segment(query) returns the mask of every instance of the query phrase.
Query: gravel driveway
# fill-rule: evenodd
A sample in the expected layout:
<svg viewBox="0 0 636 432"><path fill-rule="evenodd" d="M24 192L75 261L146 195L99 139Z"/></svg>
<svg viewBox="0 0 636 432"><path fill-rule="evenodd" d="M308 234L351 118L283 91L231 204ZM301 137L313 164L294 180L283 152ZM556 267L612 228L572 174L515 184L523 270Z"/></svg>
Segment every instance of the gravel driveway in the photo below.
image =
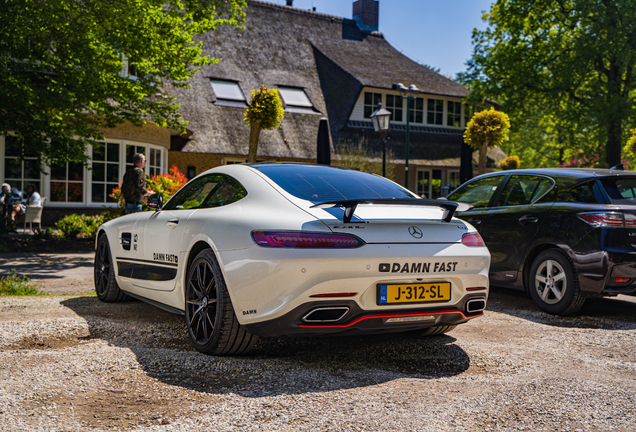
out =
<svg viewBox="0 0 636 432"><path fill-rule="evenodd" d="M296 339L262 339L252 356L227 358L208 356L192 351L182 318L140 302L102 304L93 296L0 297L0 430L281 430L285 431L526 430L607 430L630 431L636 430L636 298L623 296L595 301L574 318L558 318L539 312L525 296L494 288L485 315L441 337L423 338L406 335ZM92 287L87 283L69 289L85 292Z"/></svg>

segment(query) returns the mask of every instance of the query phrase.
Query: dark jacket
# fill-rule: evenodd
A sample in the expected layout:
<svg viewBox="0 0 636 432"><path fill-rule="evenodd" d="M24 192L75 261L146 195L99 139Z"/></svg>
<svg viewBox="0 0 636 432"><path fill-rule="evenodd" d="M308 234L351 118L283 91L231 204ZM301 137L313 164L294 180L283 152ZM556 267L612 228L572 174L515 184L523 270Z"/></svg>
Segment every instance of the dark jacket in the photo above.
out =
<svg viewBox="0 0 636 432"><path fill-rule="evenodd" d="M147 193L145 175L144 171L138 167L137 167L125 173L122 185L122 193L126 202L129 203L142 202L146 193Z"/></svg>
<svg viewBox="0 0 636 432"><path fill-rule="evenodd" d="M13 197L11 192L4 194L0 193L0 197L2 197L2 203L0 204L2 207L2 213L5 215L10 215L13 209Z"/></svg>

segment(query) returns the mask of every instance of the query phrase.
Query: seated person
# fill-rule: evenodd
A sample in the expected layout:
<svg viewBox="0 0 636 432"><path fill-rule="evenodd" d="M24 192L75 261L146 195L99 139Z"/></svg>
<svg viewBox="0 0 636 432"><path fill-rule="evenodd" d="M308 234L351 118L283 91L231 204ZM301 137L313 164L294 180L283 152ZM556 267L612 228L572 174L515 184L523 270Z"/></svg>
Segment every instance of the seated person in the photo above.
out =
<svg viewBox="0 0 636 432"><path fill-rule="evenodd" d="M13 208L13 197L9 183L2 183L2 189L0 195L0 204L2 207L2 215L6 217L11 217Z"/></svg>
<svg viewBox="0 0 636 432"><path fill-rule="evenodd" d="M14 220L18 216L24 215L26 212L26 206L34 206L41 207L42 203L41 197L37 190L37 188L35 184L32 183L27 186L26 193L26 205L21 203L15 205L12 216Z"/></svg>

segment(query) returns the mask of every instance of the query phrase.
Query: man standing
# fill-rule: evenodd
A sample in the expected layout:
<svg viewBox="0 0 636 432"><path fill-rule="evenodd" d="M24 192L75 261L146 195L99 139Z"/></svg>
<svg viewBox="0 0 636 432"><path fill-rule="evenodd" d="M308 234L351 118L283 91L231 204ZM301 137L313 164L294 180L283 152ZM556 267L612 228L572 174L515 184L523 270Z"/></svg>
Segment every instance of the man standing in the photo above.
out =
<svg viewBox="0 0 636 432"><path fill-rule="evenodd" d="M147 197L155 192L146 189L145 173L143 169L145 165L145 156L140 153L134 154L133 161L135 167L124 175L123 181L121 189L125 200L125 210L127 214L134 213L142 211L142 203Z"/></svg>

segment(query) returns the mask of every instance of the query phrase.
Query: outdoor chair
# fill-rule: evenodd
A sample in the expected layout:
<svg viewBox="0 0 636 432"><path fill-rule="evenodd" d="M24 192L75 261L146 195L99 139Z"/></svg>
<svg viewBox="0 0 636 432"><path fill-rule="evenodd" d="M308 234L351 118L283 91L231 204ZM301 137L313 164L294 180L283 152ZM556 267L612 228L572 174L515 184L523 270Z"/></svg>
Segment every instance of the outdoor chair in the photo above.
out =
<svg viewBox="0 0 636 432"><path fill-rule="evenodd" d="M26 206L26 211L24 216L24 232L26 232L26 224L29 223L30 229L33 233L33 223L37 223L41 230L41 218L44 205L46 201L46 197L42 197L42 206Z"/></svg>

